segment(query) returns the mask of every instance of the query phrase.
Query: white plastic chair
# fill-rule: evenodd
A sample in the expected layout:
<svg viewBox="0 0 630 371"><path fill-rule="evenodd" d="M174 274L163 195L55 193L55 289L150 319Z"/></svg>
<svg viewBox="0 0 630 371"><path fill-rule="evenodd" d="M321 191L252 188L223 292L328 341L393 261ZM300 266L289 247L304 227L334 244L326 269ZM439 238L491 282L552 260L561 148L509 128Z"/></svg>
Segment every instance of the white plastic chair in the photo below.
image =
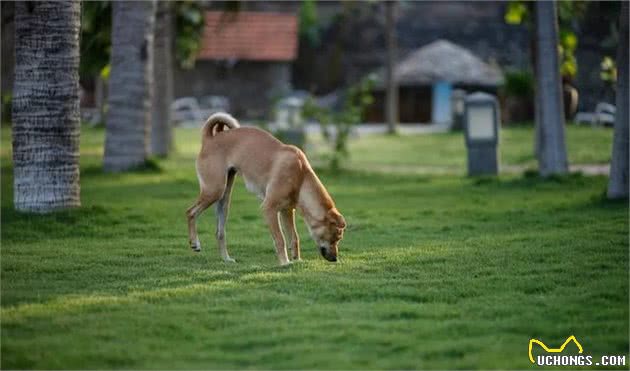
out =
<svg viewBox="0 0 630 371"><path fill-rule="evenodd" d="M587 123L592 126L603 125L614 125L616 112L616 108L614 105L602 102L599 102L595 108L595 112L578 112L575 117L574 121L578 124Z"/></svg>
<svg viewBox="0 0 630 371"><path fill-rule="evenodd" d="M197 99L193 97L183 97L175 100L171 105L171 114L173 122L185 127L197 127L203 124L213 111L206 109L201 109Z"/></svg>
<svg viewBox="0 0 630 371"><path fill-rule="evenodd" d="M616 112L616 108L614 105L606 103L598 103L595 110L596 125L607 125L614 126Z"/></svg>

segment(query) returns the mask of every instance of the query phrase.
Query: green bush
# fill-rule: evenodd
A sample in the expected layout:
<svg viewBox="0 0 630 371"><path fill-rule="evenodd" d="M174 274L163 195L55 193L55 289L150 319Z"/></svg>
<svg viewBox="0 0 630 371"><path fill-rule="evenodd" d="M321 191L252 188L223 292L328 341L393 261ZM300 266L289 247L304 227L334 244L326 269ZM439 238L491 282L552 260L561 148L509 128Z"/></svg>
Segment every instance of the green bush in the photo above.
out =
<svg viewBox="0 0 630 371"><path fill-rule="evenodd" d="M2 95L2 103L1 101L2 108L1 119L2 124L10 124L11 120L12 110L12 96L10 93L6 93Z"/></svg>
<svg viewBox="0 0 630 371"><path fill-rule="evenodd" d="M523 98L533 97L534 93L534 80L532 75L529 71L523 70L507 70L504 75L504 80L503 93L508 96Z"/></svg>

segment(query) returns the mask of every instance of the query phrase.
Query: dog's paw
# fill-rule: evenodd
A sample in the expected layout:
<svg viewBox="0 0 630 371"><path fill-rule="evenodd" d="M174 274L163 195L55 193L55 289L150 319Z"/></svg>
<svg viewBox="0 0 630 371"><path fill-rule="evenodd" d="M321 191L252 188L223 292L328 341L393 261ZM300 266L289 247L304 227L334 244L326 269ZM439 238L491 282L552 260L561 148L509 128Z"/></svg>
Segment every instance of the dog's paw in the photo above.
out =
<svg viewBox="0 0 630 371"><path fill-rule="evenodd" d="M195 242L191 242L190 244L190 248L195 252L200 252L201 250L201 245L199 241L198 240Z"/></svg>
<svg viewBox="0 0 630 371"><path fill-rule="evenodd" d="M201 250L201 244L199 238L195 238L197 239L194 241L189 241L190 248L195 252L200 252Z"/></svg>
<svg viewBox="0 0 630 371"><path fill-rule="evenodd" d="M229 263L236 263L236 260L230 257L225 258L224 259L223 258L224 262Z"/></svg>

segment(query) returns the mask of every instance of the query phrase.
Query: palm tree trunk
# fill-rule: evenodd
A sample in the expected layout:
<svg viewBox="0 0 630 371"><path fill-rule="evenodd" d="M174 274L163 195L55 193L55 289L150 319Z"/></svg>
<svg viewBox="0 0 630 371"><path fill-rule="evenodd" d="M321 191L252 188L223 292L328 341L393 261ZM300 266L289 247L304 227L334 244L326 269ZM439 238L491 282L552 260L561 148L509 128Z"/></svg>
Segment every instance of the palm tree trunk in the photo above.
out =
<svg viewBox="0 0 630 371"><path fill-rule="evenodd" d="M545 177L551 175L567 174L568 168L564 129L565 122L564 118L558 52L558 29L556 7L555 1L539 1L535 3L536 11L537 65L536 74L537 83L536 90L537 97L536 102L539 106L537 117L540 132L538 133L540 141L539 145L540 155L539 164L540 174Z"/></svg>
<svg viewBox="0 0 630 371"><path fill-rule="evenodd" d="M173 133L170 114L170 105L173 100L173 67L172 38L174 22L172 8L173 3L166 1L159 1L157 7L155 28L154 53L154 91L152 109L151 148L152 154L158 156L167 156L171 150L173 139Z"/></svg>
<svg viewBox="0 0 630 371"><path fill-rule="evenodd" d="M13 91L12 115L13 127L14 205L16 210L30 212L44 212L80 206L79 159L80 116L79 105L79 39L81 6L79 1L50 1L46 2L15 2L15 77Z"/></svg>
<svg viewBox="0 0 630 371"><path fill-rule="evenodd" d="M152 86L153 74L153 32L155 17L155 1L115 1L113 5L111 70L110 74L108 108L106 124L106 136L104 160L104 169L111 172L126 171L144 164L149 154Z"/></svg>
<svg viewBox="0 0 630 371"><path fill-rule="evenodd" d="M612 156L610 176L607 195L609 199L628 198L629 192L629 176L628 172L629 162L629 113L628 109L629 93L628 79L629 79L628 69L630 64L628 47L629 39L629 28L628 23L629 11L628 2L623 2L621 6L619 39L617 55L617 61L618 75L617 80L616 113L614 134Z"/></svg>
<svg viewBox="0 0 630 371"><path fill-rule="evenodd" d="M533 149L535 157L538 162L542 161L541 158L542 144L541 132L540 105L539 101L540 95L536 93L534 97L534 112L535 116L534 121L534 143ZM529 31L531 36L529 45L533 72L533 76L538 76L537 57L537 40L535 36L535 24L533 28L529 23ZM529 12L535 17L536 13L536 8L535 3L529 2L527 4Z"/></svg>
<svg viewBox="0 0 630 371"><path fill-rule="evenodd" d="M388 125L388 133L396 133L399 118L398 111L398 86L394 71L397 58L397 50L396 31L395 12L396 2L392 0L385 1L386 13L386 34L387 50L386 73L386 117Z"/></svg>

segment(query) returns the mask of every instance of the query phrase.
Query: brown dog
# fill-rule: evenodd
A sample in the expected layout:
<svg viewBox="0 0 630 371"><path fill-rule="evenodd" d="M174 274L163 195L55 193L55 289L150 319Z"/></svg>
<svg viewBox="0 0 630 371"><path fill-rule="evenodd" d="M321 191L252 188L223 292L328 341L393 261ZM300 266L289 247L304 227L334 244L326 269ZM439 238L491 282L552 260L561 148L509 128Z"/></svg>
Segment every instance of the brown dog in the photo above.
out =
<svg viewBox="0 0 630 371"><path fill-rule="evenodd" d="M200 186L200 195L195 203L187 211L190 247L195 251L200 251L200 244L196 229L196 219L203 211L216 202L217 222L216 237L221 257L227 262L235 262L228 254L225 239L225 228L233 183L236 173L240 173L244 178L247 189L255 194L263 201L262 210L275 244L277 256L281 265L289 264L286 246L280 223L286 235L290 234L293 260L300 260L299 238L295 225L295 207L300 210L312 236L319 247L322 256L327 260L333 262L337 260L338 244L342 237L346 222L336 208L332 199L312 169L304 153L296 147L284 144L265 131L255 128L242 128L232 116L224 113L216 113L209 117L202 130L202 146L196 162L196 168ZM223 131L226 126L231 130Z"/></svg>

